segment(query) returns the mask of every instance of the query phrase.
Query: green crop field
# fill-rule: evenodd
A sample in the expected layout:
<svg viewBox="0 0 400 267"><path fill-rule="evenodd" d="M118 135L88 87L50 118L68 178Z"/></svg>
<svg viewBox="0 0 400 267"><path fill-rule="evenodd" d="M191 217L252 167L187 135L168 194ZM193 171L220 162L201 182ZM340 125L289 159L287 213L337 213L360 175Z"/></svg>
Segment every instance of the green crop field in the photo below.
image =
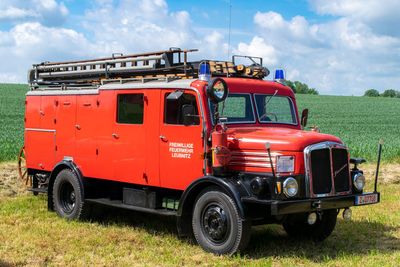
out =
<svg viewBox="0 0 400 267"><path fill-rule="evenodd" d="M309 126L315 125L319 127L323 133L327 133L335 135L341 138L349 147L352 156L359 157L364 157L371 162L376 160L378 140L383 139L385 143L383 155L384 162L400 162L400 99L341 96L329 96L297 95L299 111L306 107L310 109ZM23 145L24 96L27 89L27 85L0 84L0 161L4 161L16 159L19 148Z"/></svg>
<svg viewBox="0 0 400 267"><path fill-rule="evenodd" d="M377 147L380 139L384 140L383 159L387 162L400 162L400 98L368 97L334 96L296 95L300 113L303 108L309 108L309 117L308 126L316 125L320 128L321 132L332 134L341 138L350 149L351 156L358 157L363 157L370 161L376 161L377 155Z"/></svg>
<svg viewBox="0 0 400 267"><path fill-rule="evenodd" d="M23 144L24 111L25 94L28 90L28 86L23 84L0 84L0 161L4 161L16 159L19 150Z"/></svg>

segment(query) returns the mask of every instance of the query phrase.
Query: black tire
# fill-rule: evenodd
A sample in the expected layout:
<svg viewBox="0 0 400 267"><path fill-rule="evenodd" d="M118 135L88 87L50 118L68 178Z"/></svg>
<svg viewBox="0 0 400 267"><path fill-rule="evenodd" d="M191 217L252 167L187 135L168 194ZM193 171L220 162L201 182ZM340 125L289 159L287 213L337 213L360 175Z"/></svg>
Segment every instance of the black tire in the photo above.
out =
<svg viewBox="0 0 400 267"><path fill-rule="evenodd" d="M57 175L53 187L53 199L54 209L60 217L65 218L69 220L82 219L87 218L89 213L89 207L84 201L83 189L81 184L77 176L69 169L64 169Z"/></svg>
<svg viewBox="0 0 400 267"><path fill-rule="evenodd" d="M208 188L200 194L195 203L192 219L192 227L195 238L199 244L205 251L220 255L223 254L227 254L231 255L244 249L247 245L249 241L251 232L251 225L250 221L243 220L239 214L237 206L232 198L223 192L216 188Z"/></svg>
<svg viewBox="0 0 400 267"><path fill-rule="evenodd" d="M283 227L289 236L302 239L311 239L315 241L322 241L331 235L334 229L336 224L337 218L337 210L336 209L332 210L326 210L322 211L321 218L318 214L317 221L312 225L307 224L307 213L289 215L283 223Z"/></svg>

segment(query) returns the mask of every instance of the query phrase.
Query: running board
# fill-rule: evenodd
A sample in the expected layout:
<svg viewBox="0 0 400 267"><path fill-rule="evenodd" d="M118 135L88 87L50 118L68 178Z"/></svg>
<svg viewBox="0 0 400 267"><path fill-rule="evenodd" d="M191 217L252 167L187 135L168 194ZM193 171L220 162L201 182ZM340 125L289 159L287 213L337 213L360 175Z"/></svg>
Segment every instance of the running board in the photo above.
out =
<svg viewBox="0 0 400 267"><path fill-rule="evenodd" d="M85 202L99 204L114 207L119 208L136 211L150 213L150 214L154 214L166 216L176 216L178 212L174 211L165 209L155 209L136 206L124 204L122 201L118 200L112 200L105 198L100 198L96 199L85 199Z"/></svg>

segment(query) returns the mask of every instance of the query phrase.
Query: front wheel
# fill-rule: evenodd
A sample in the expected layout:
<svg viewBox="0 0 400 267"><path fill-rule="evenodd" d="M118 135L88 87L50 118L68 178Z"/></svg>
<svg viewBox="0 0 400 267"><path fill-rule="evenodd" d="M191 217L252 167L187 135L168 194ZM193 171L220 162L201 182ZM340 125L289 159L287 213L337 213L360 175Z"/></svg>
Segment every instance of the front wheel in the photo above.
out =
<svg viewBox="0 0 400 267"><path fill-rule="evenodd" d="M325 210L318 216L317 220L314 224L310 225L307 222L308 213L299 214L295 214L289 215L283 223L283 226L288 235L297 238L307 239L311 239L315 241L322 241L328 237L333 231L335 227L338 213L336 209L331 210Z"/></svg>
<svg viewBox="0 0 400 267"><path fill-rule="evenodd" d="M194 208L192 220L192 226L194 235L199 245L206 251L216 254L233 254L244 249L247 245L250 237L251 225L249 221L246 221L241 218L238 212L238 208L232 198L223 192L216 188L210 188L203 191L197 199Z"/></svg>
<svg viewBox="0 0 400 267"><path fill-rule="evenodd" d="M84 202L83 187L80 182L77 176L69 169L63 169L57 176L54 183L53 190L53 197L54 209L59 216L70 220L77 219L81 219L85 217L88 213L88 206Z"/></svg>

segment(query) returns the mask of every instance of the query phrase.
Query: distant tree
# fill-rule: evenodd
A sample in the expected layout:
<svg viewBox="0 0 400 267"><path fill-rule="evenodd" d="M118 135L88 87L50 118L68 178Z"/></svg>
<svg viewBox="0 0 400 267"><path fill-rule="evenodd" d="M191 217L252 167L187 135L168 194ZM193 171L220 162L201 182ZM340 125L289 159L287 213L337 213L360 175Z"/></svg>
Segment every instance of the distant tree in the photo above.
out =
<svg viewBox="0 0 400 267"><path fill-rule="evenodd" d="M286 81L286 85L290 87L294 92L294 93L301 94L308 94L317 95L319 94L317 90L314 88L308 88L310 87L306 84L298 81L291 82L293 81L287 80Z"/></svg>
<svg viewBox="0 0 400 267"><path fill-rule="evenodd" d="M397 96L398 92L396 90L392 89L389 89L385 90L382 94L383 97L389 97L393 98Z"/></svg>
<svg viewBox="0 0 400 267"><path fill-rule="evenodd" d="M396 98L400 98L400 91L396 91Z"/></svg>
<svg viewBox="0 0 400 267"><path fill-rule="evenodd" d="M373 97L379 97L380 95L378 91L374 89L369 89L365 91L364 96Z"/></svg>

